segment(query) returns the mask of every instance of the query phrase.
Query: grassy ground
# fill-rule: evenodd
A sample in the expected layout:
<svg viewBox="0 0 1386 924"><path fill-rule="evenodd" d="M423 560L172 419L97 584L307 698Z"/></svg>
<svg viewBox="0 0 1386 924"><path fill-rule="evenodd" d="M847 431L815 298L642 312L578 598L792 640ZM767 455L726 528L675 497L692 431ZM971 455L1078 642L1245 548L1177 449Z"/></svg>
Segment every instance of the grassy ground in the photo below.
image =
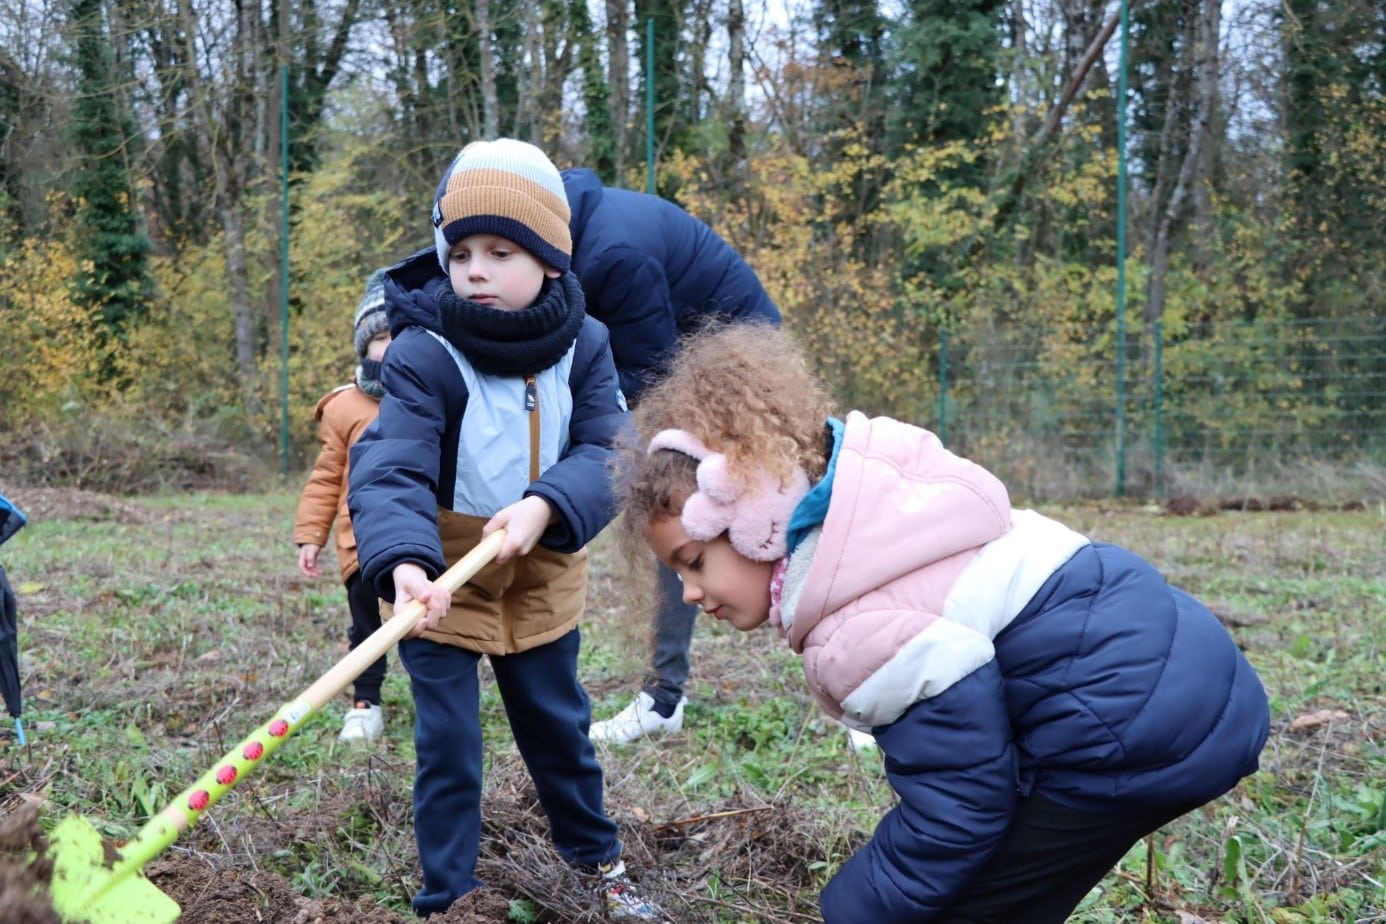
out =
<svg viewBox="0 0 1386 924"><path fill-rule="evenodd" d="M345 653L346 599L335 579L307 583L296 574L290 532L295 496L285 494L120 500L80 492L7 490L32 521L0 554L19 596L27 747L0 735L0 813L41 798L45 825L76 809L114 836L126 836ZM1135 850L1082 906L1074 921L1386 922L1386 510L1163 516L1147 509L1082 507L1047 511L1091 535L1133 547L1214 608L1256 665L1272 695L1273 729L1259 772L1222 800L1175 823ZM796 661L768 631L739 635L709 621L697 631L689 709L682 734L604 753L609 810L622 825L632 871L681 921L814 921L816 891L893 801L876 757L850 754L841 728L817 713L807 698ZM402 912L418 881L409 806L412 767L411 712L406 679L393 656L385 689L387 740L373 751L343 747L334 740L345 699L327 709L171 848L227 868L264 869L287 878L302 895L370 896ZM514 921L583 920L556 896L542 822L493 693L484 700L489 767L482 877L509 890ZM635 690L646 649L644 615L630 611L619 568L604 538L595 545L582 674L600 718L623 706Z"/></svg>

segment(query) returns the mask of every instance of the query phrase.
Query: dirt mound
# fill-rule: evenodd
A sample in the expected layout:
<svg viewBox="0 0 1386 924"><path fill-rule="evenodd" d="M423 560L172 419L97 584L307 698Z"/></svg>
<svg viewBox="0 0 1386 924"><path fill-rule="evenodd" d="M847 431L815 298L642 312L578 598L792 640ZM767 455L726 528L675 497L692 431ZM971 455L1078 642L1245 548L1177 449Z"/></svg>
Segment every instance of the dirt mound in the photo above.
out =
<svg viewBox="0 0 1386 924"><path fill-rule="evenodd" d="M405 915L379 907L371 897L352 903L331 899L311 899L301 895L284 876L261 869L217 868L207 861L193 857L173 857L154 861L144 870L150 881L178 903L183 912L182 920L202 924L242 924L248 920L270 924L398 924L417 921L412 915ZM497 897L501 907L498 915L447 918L459 922L502 922L506 920L506 904Z"/></svg>
<svg viewBox="0 0 1386 924"><path fill-rule="evenodd" d="M69 520L138 524L150 521L149 509L107 494L76 488L40 487L10 487L0 484L0 491L34 523L52 520Z"/></svg>
<svg viewBox="0 0 1386 924"><path fill-rule="evenodd" d="M51 878L51 865L38 852L45 845L38 822L38 803L26 802L0 821L0 908L4 909L4 919L11 924L61 924L44 895Z"/></svg>
<svg viewBox="0 0 1386 924"><path fill-rule="evenodd" d="M148 879L181 907L181 920L201 924L242 924L250 920L270 924L406 924L418 918L379 907L369 896L355 903L304 897L283 876L261 869L219 868L204 859L178 856L153 860L144 870ZM46 894L52 879L52 864L46 853L48 846L38 823L38 803L27 803L0 821L0 903L6 924L64 924L52 907ZM443 915L432 918L442 924L485 924L508 921L509 902L496 891L484 890L466 896Z"/></svg>
<svg viewBox="0 0 1386 924"><path fill-rule="evenodd" d="M698 910L690 899L708 892L707 876L744 891L769 872L777 888L792 887L812 894L810 863L800 848L820 836L811 819L787 806L762 805L689 816L656 826L631 817L618 817L624 843L623 855L641 894L663 906L667 921L691 922L716 919ZM549 924L605 921L600 895L591 881L557 859L548 840L543 814L531 801L534 792L518 787L502 794L487 794L484 844L476 872L488 887L466 895L444 913L429 918L437 924L499 924L511 920L512 902L523 901L530 920ZM249 853L213 854L176 847L145 865L143 875L182 909L181 921L211 924L414 924L413 914L383 907L372 897L309 897L284 875L265 868L260 858ZM6 924L77 924L58 917L46 896L53 868L38 821L38 802L34 799L0 821L0 903Z"/></svg>

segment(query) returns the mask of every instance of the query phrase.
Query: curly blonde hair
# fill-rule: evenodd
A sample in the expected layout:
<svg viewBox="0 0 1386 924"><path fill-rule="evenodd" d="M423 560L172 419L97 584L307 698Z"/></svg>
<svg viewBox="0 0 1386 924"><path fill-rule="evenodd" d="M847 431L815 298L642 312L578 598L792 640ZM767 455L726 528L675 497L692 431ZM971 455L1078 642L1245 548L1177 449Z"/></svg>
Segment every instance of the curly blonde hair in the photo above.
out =
<svg viewBox="0 0 1386 924"><path fill-rule="evenodd" d="M696 489L696 461L680 452L665 451L648 454L646 448L654 435L665 429L682 429L694 435L709 449L727 456L729 472L744 488L758 470L786 480L796 466L802 467L812 483L822 476L827 463L826 419L835 412L835 403L809 370L802 350L789 333L765 323L725 322L705 326L681 338L666 377L645 389L633 414L633 426L617 444L615 476L616 495L623 512L618 526L621 549L630 563L649 558L643 535L652 521L680 513L684 499Z"/></svg>

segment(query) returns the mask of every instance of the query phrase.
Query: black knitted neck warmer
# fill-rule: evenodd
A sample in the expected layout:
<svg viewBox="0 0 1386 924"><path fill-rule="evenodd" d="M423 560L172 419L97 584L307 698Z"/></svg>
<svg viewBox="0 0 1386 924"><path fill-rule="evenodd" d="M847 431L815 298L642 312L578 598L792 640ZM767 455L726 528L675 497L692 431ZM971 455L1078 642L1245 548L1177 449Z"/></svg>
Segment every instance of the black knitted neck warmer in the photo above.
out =
<svg viewBox="0 0 1386 924"><path fill-rule="evenodd" d="M378 400L385 394L381 377L382 362L362 357L356 370L355 377L356 383L360 389L368 395Z"/></svg>
<svg viewBox="0 0 1386 924"><path fill-rule="evenodd" d="M520 376L547 370L561 359L576 339L585 315L585 302L576 276L570 272L555 280L547 280L534 306L518 311L496 309L459 298L447 287L438 294L438 301L443 336L455 347L484 375Z"/></svg>

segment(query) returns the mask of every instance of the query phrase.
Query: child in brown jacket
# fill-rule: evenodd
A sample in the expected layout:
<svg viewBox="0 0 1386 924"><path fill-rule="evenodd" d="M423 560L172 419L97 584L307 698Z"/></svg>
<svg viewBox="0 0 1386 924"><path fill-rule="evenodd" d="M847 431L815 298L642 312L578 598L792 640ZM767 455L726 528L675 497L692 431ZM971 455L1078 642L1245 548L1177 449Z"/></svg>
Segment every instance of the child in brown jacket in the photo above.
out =
<svg viewBox="0 0 1386 924"><path fill-rule="evenodd" d="M359 361L353 382L334 389L320 400L315 411L322 447L299 502L293 536L298 546L298 570L307 577L319 577L322 573L318 558L335 520L338 563L347 594L352 623L348 633L349 648L353 649L382 625L378 601L374 589L361 580L355 539L347 504L350 447L377 416L383 389L380 379L382 358L391 339L386 316L381 269L371 275L355 315L354 344ZM372 743L383 734L383 714L380 706L381 688L386 669L386 659L383 655L357 678L354 685L354 707L346 713L339 740Z"/></svg>

